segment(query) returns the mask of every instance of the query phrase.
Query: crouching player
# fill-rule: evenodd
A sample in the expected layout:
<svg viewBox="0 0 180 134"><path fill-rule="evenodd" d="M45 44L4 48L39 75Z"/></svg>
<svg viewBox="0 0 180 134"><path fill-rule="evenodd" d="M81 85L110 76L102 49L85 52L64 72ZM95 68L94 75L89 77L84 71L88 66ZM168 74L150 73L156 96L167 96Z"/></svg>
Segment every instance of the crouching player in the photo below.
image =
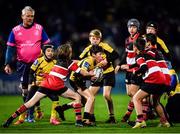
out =
<svg viewBox="0 0 180 134"><path fill-rule="evenodd" d="M75 125L80 127L84 125L82 125L81 108L81 99L80 95L79 95L72 90L66 87L65 84L66 78L70 71L75 71L73 72L79 73L85 76L94 76L94 74L90 72L80 69L76 62L72 61L71 59L72 53L72 49L70 45L68 44L63 44L65 45L61 45L58 47L56 56L57 60L56 64L53 66L49 74L46 75L44 80L42 81L38 90L32 98L27 102L22 105L10 116L6 122L4 122L3 127L9 127L9 126L15 118L17 118L20 114L24 112L29 108L33 106L42 98L46 96L56 95L60 95L66 98L74 99L73 106L76 117L76 121Z"/></svg>

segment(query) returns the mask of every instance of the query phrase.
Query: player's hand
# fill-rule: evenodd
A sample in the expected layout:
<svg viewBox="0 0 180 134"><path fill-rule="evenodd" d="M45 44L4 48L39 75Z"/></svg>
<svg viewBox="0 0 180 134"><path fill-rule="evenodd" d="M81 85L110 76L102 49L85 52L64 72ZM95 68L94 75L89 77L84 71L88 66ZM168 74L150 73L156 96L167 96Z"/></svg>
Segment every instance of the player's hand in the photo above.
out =
<svg viewBox="0 0 180 134"><path fill-rule="evenodd" d="M95 76L91 77L91 81L95 81L97 78L98 77Z"/></svg>
<svg viewBox="0 0 180 134"><path fill-rule="evenodd" d="M28 84L28 91L30 91L32 86L32 84Z"/></svg>
<svg viewBox="0 0 180 134"><path fill-rule="evenodd" d="M4 71L8 74L12 74L12 70L9 64L7 64L4 69Z"/></svg>
<svg viewBox="0 0 180 134"><path fill-rule="evenodd" d="M116 73L114 74L117 74L120 68L120 66L118 64L115 68L114 72Z"/></svg>
<svg viewBox="0 0 180 134"><path fill-rule="evenodd" d="M106 59L103 60L95 66L99 67L102 67L106 66L108 62L107 61Z"/></svg>
<svg viewBox="0 0 180 134"><path fill-rule="evenodd" d="M123 66L122 64L120 68L123 70L128 70L129 69L129 65L125 64L123 64Z"/></svg>
<svg viewBox="0 0 180 134"><path fill-rule="evenodd" d="M91 70L90 72L89 70L89 76L95 77L93 76L95 76L94 71L95 70Z"/></svg>

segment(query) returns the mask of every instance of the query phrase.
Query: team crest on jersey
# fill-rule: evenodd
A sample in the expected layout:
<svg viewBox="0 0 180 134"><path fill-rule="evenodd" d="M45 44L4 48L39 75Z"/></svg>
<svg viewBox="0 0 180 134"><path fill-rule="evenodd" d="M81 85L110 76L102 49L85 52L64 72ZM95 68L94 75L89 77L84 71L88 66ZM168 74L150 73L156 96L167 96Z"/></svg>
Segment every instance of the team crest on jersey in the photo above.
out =
<svg viewBox="0 0 180 134"><path fill-rule="evenodd" d="M36 61L32 64L36 65L34 66L38 65L38 60L34 60Z"/></svg>
<svg viewBox="0 0 180 134"><path fill-rule="evenodd" d="M90 64L87 62L85 62L83 66L87 68L89 68Z"/></svg>

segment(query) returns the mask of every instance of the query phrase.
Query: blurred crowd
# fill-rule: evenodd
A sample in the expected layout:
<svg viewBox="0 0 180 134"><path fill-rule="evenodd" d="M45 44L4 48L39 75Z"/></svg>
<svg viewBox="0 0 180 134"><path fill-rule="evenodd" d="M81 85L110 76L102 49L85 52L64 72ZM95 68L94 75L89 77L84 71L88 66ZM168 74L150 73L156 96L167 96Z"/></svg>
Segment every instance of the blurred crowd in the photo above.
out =
<svg viewBox="0 0 180 134"><path fill-rule="evenodd" d="M6 42L11 28L20 23L21 21L20 14L21 16L21 10L25 5L29 5L33 7L36 11L35 18L36 22L42 24L50 37L53 44L57 46L67 41L71 41L73 45L74 52L74 58L77 58L80 53L84 49L88 42L88 34L91 29L97 28L101 30L103 34L103 39L113 45L112 47L117 50L120 54L123 50L124 46L124 41L128 34L126 22L131 18L137 18L141 22L141 26L140 33L145 33L145 27L147 22L151 20L158 22L158 34L165 42L169 48L171 52L175 58L173 58L176 69L180 69L178 62L180 62L180 40L177 38L180 37L180 21L178 12L178 8L180 1L176 0L163 2L159 0L145 1L119 0L55 0L51 1L45 0L38 0L34 1L26 0L18 1L18 5L16 1L9 1L1 0L0 3L1 12L0 31L0 50L1 50L0 54L1 58L0 61L1 69L4 62L4 59L6 47Z"/></svg>

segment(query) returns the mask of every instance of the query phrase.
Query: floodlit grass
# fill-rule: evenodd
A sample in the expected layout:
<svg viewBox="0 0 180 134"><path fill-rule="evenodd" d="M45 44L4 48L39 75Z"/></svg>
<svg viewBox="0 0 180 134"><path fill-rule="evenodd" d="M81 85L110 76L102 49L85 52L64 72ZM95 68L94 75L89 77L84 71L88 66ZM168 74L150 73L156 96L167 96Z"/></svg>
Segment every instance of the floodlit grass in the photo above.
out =
<svg viewBox="0 0 180 134"><path fill-rule="evenodd" d="M97 122L97 126L95 127L87 127L79 128L75 127L74 123L75 119L74 113L72 109L65 112L66 121L61 122L61 124L57 126L50 125L49 122L51 107L51 101L47 98L43 99L41 102L41 106L45 115L45 117L41 120L37 121L34 123L26 123L26 122L18 126L11 125L9 128L4 128L0 127L0 133L179 133L180 131L180 124L175 124L174 127L168 128L157 128L156 126L158 125L159 121L158 119L154 120L151 120L147 121L147 128L139 129L133 129L128 125L125 123L121 123L120 120L126 110L128 101L130 99L125 95L115 95L115 94L112 96L114 101L115 115L117 122L118 120L117 124L105 124L104 122L108 119L108 115L106 105L103 98L101 94L96 97L95 112ZM0 96L0 121L1 125L21 104L22 100L21 96ZM62 104L70 101L68 100L60 97L60 103ZM135 112L134 112L131 118L131 120L135 120Z"/></svg>

